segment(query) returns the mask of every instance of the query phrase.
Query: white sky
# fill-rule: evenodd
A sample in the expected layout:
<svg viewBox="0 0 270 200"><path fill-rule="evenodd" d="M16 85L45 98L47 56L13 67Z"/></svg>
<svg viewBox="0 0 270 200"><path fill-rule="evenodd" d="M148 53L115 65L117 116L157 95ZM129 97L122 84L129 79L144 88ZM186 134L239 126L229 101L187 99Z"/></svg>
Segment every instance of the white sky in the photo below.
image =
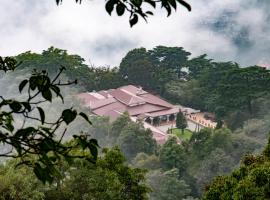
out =
<svg viewBox="0 0 270 200"><path fill-rule="evenodd" d="M177 13L173 13L169 18L166 18L166 13L159 10L155 11L155 16L150 18L146 24L142 19L134 28L129 28L128 16L118 17L114 14L111 18L104 9L105 1L95 0L84 0L81 5L74 3L74 0L64 0L63 4L57 7L54 0L1 0L0 5L0 56L15 55L27 51L39 52L52 46L68 50L71 53L77 54L83 57L89 62L98 66L105 65L115 66L119 64L123 56L131 49L141 47L152 48L157 45L174 46L181 46L192 53L195 56L206 53L212 58L219 60L236 61L246 65L269 63L270 38L269 17L268 12L264 5L258 4L256 0L190 0L193 9L191 13L184 8L179 7ZM234 13L233 17L228 18L230 26L224 27L222 26L214 30L212 26L221 18L226 21L226 12ZM236 35L240 39L242 37L249 41L240 44L235 42ZM247 36L240 32L244 29L248 32Z"/></svg>

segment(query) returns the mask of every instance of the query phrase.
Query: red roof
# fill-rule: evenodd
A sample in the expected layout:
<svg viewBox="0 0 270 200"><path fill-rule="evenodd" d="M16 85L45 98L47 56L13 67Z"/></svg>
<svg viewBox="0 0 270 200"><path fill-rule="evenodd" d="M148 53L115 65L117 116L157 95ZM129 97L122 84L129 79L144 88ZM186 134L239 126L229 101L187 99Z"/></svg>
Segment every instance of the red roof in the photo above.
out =
<svg viewBox="0 0 270 200"><path fill-rule="evenodd" d="M173 105L159 97L149 93L145 94L139 96L144 99L146 102L151 104L163 106L169 108L171 108L175 106Z"/></svg>
<svg viewBox="0 0 270 200"><path fill-rule="evenodd" d="M126 111L130 114L131 118L136 121L138 118L143 119L149 116L153 117L158 116L166 115L176 113L179 111L179 107L175 106L171 104L159 97L145 91L140 87L136 87L132 85L128 85L116 89L104 90L96 92L86 93L79 94L79 98L83 100L84 104L89 107L94 114L101 116L108 116L111 120L115 120L117 118ZM167 139L167 134L145 122L144 123L145 128L150 128L153 134L153 136L159 144L163 144Z"/></svg>
<svg viewBox="0 0 270 200"><path fill-rule="evenodd" d="M140 104L144 104L145 103L144 99L129 91L121 88L116 89L108 92L114 97L114 98L121 102L125 104L125 105L132 106Z"/></svg>
<svg viewBox="0 0 270 200"><path fill-rule="evenodd" d="M78 98L82 99L86 106L90 107L93 113L100 115L105 115L105 113L110 113L110 111L116 111L120 113L127 111L131 116L135 116L147 113L153 113L163 115L165 115L172 111L172 109L175 110L174 106L157 96L155 96L143 90L139 87L136 87L132 85L128 85L115 89L111 89L107 91L103 90L98 92L84 93L80 94Z"/></svg>

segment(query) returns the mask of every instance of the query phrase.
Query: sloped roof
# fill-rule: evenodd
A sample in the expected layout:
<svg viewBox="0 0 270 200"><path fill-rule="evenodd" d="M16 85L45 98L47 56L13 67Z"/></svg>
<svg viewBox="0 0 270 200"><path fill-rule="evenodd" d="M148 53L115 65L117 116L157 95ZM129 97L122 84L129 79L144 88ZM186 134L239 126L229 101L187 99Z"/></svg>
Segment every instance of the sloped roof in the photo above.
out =
<svg viewBox="0 0 270 200"><path fill-rule="evenodd" d="M175 107L168 109L160 111L152 112L153 113L148 113L148 116L153 117L159 116L162 115L168 115L176 113L180 112L179 111L179 107L175 106L177 107Z"/></svg>
<svg viewBox="0 0 270 200"><path fill-rule="evenodd" d="M149 113L158 111L167 110L167 108L161 106L150 104L145 104L141 105L130 107L128 109L129 114L132 115L137 115L145 113Z"/></svg>
<svg viewBox="0 0 270 200"><path fill-rule="evenodd" d="M96 114L102 116L106 114L104 113L107 113L112 110L116 110L120 112L123 110L123 113L126 109L126 106L122 103L118 101L115 102L101 107L100 107L96 109L93 109L92 112Z"/></svg>
<svg viewBox="0 0 270 200"><path fill-rule="evenodd" d="M128 91L133 94L138 96L139 95L149 93L146 91L142 90L142 89L141 87L137 87L133 85L126 85L128 86L123 86L119 88L127 91Z"/></svg>
<svg viewBox="0 0 270 200"><path fill-rule="evenodd" d="M112 103L116 102L116 99L112 97L104 99L102 99L98 101L94 101L90 102L90 103L89 105L91 109L96 109L107 105Z"/></svg>
<svg viewBox="0 0 270 200"><path fill-rule="evenodd" d="M98 115L104 115L113 111L121 113L127 111L131 116L135 116L148 113L157 113L161 115L164 114L164 115L168 113L167 111L171 112L171 109L174 109L174 106L157 96L155 96L145 91L140 87L139 88L132 85L128 85L115 89L111 89L106 91L104 90L96 92L84 93L80 94L79 98L84 100L85 105L91 108L92 112Z"/></svg>
<svg viewBox="0 0 270 200"><path fill-rule="evenodd" d="M144 99L146 102L151 104L163 106L169 108L173 107L173 105L159 97L149 93L145 94L139 96Z"/></svg>
<svg viewBox="0 0 270 200"><path fill-rule="evenodd" d="M131 92L130 92L127 90L120 88L117 89L109 91L110 95L111 95L119 101L125 104L126 105L130 106L138 104L143 104L145 103L144 99L138 96L137 96Z"/></svg>
<svg viewBox="0 0 270 200"><path fill-rule="evenodd" d="M111 110L109 111L103 114L105 115L102 116L106 116L110 118L110 121L113 121L117 119L122 113L118 112L120 111L113 110Z"/></svg>
<svg viewBox="0 0 270 200"><path fill-rule="evenodd" d="M78 98L84 102L82 103L88 104L89 102L99 100L97 98L93 96L86 92L87 93L82 93L78 95Z"/></svg>

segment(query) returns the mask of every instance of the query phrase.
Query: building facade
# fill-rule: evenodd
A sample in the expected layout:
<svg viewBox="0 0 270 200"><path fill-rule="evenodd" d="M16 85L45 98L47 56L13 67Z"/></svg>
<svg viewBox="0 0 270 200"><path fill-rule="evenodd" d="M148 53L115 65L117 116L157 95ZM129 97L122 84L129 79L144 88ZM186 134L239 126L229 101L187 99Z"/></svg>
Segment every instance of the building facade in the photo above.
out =
<svg viewBox="0 0 270 200"><path fill-rule="evenodd" d="M104 90L96 92L95 91L91 92L83 93L79 94L79 97L82 101L84 105L90 109L93 114L100 116L106 116L113 120L117 118L125 112L128 112L132 120L135 121L139 120L142 121L145 127L151 129L153 133L153 137L161 144L165 142L168 136L166 129L170 128L175 127L176 116L179 111L184 112L188 120L192 123L198 124L193 115L200 111L177 105L173 105L159 97L148 92L139 87L132 85L128 85L116 89ZM214 126L213 121L210 127L211 128ZM204 127L202 123L198 125Z"/></svg>

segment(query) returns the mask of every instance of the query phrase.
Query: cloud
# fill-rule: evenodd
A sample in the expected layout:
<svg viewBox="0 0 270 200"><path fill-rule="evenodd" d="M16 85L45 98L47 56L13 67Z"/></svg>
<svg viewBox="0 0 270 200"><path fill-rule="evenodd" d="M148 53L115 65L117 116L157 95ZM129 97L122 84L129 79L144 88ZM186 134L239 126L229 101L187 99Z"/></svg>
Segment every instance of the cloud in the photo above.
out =
<svg viewBox="0 0 270 200"><path fill-rule="evenodd" d="M0 35L1 40L0 47L0 55L14 55L29 50L40 52L50 46L66 49L71 53L75 53L80 55L95 65L109 65L114 66L119 64L123 56L131 49L141 47L152 48L157 45L176 46L182 46L187 50L191 52L194 56L206 53L212 58L219 60L230 60L239 62L244 65L251 65L259 63L270 63L268 56L270 48L270 43L268 35L270 34L269 21L270 18L267 11L267 5L269 7L267 0L240 0L236 1L226 0L222 1L218 0L202 0L198 1L192 0L190 2L194 10L190 13L183 8L179 7L177 13L173 13L170 18L166 18L166 13L158 9L155 16L150 18L146 24L142 19L133 29L129 28L128 20L128 16L120 17L113 15L111 18L105 11L104 6L104 2L96 0L89 1L85 0L81 5L75 4L73 0L65 0L61 6L56 6L54 1L42 0L38 1L32 0L18 0L11 3L8 1L1 2L0 11L0 26L1 24Z"/></svg>

